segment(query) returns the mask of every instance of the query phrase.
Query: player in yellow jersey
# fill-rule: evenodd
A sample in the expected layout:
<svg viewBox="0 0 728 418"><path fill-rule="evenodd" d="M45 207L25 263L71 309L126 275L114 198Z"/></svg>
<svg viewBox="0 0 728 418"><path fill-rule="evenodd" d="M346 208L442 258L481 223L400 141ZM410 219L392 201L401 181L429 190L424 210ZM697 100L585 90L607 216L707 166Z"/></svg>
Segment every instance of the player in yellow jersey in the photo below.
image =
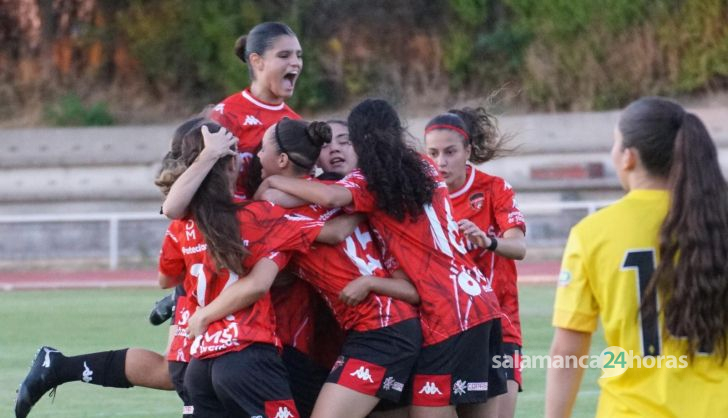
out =
<svg viewBox="0 0 728 418"><path fill-rule="evenodd" d="M599 380L601 390L596 417L728 417L728 363L726 359L728 318L728 188L720 170L716 148L703 123L676 103L662 98L644 98L631 103L622 114L615 133L612 160L622 185L629 193L614 204L584 219L572 229L564 254L553 319L556 329L550 355L555 356L584 356L588 354L592 334L601 320L608 346L619 346L636 357L623 356L629 367L623 374ZM578 368L550 368L547 373L546 418L570 417L584 370Z"/></svg>

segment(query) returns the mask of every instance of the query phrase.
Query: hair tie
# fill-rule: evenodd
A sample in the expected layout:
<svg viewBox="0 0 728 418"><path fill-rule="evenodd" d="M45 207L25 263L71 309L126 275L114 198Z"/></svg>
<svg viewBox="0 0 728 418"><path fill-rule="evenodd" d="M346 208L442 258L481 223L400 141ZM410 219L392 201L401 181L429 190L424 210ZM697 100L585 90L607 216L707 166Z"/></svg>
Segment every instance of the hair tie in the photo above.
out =
<svg viewBox="0 0 728 418"><path fill-rule="evenodd" d="M425 133L426 134L434 130L448 130L453 131L459 134L464 137L464 139L470 143L470 138L467 132L463 130L463 129L451 124L444 123L442 124L435 124L431 125L426 128Z"/></svg>

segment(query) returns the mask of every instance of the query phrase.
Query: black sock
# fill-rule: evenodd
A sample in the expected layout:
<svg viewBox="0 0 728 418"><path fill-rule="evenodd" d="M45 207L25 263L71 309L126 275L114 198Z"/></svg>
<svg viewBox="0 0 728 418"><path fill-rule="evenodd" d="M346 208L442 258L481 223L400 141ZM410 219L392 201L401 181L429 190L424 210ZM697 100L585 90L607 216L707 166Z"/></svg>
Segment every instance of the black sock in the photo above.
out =
<svg viewBox="0 0 728 418"><path fill-rule="evenodd" d="M117 350L86 354L69 357L58 355L52 359L56 364L53 368L59 384L74 381L79 381L108 387L127 388L134 386L126 379L125 370L125 364L127 349Z"/></svg>

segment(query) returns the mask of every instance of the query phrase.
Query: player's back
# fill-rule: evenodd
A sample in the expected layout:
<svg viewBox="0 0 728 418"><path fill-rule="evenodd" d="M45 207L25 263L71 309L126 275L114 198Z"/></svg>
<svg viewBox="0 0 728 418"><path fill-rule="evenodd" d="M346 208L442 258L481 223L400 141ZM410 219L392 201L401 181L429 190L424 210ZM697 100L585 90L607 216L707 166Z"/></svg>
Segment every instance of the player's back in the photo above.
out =
<svg viewBox="0 0 728 418"><path fill-rule="evenodd" d="M630 367L621 375L598 380L602 389L597 417L685 417L728 416L728 363L721 364L716 355L696 354L692 359L688 359L684 341L669 335L661 321L640 315L640 296L645 290L659 257L657 253L659 230L668 210L669 196L666 191L652 190L635 190L616 203L586 218L573 229L566 249L557 297L554 324L559 327L592 333L596 327L597 314L604 328L607 345L620 347L635 356L624 358Z"/></svg>

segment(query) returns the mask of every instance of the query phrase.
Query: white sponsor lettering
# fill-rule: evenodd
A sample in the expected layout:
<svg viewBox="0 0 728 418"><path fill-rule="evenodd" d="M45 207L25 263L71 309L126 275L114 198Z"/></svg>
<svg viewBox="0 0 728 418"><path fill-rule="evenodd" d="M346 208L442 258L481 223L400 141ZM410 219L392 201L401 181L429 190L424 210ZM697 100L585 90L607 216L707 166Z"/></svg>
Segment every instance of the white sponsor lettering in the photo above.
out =
<svg viewBox="0 0 728 418"><path fill-rule="evenodd" d="M217 104L213 109L213 111L218 112L222 114L224 113L224 110L225 104L221 103L219 104Z"/></svg>
<svg viewBox="0 0 728 418"><path fill-rule="evenodd" d="M207 246L205 243L201 243L197 245L192 247L187 247L183 246L182 248L182 252L184 255L188 255L206 251Z"/></svg>
<svg viewBox="0 0 728 418"><path fill-rule="evenodd" d="M183 415L190 415L194 414L194 406L190 405L185 405L183 408Z"/></svg>
<svg viewBox="0 0 728 418"><path fill-rule="evenodd" d="M470 391L487 391L488 389L488 382L469 382L467 385L467 390Z"/></svg>

